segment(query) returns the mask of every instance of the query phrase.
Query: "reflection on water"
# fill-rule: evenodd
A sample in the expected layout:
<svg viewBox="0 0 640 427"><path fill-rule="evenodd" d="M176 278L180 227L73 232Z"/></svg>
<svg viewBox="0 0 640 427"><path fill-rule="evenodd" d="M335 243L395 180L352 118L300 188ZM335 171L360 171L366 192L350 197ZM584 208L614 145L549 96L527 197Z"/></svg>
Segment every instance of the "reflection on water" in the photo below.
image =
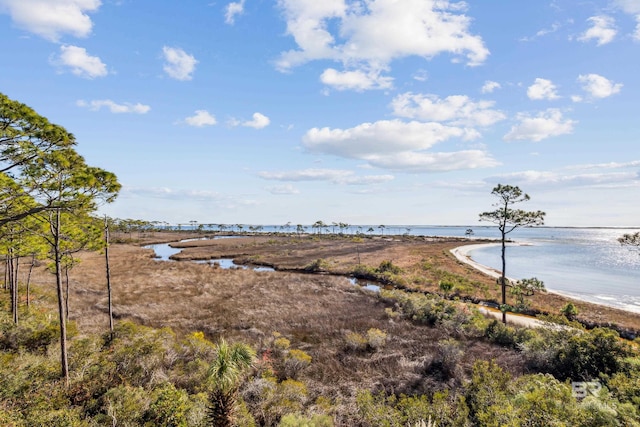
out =
<svg viewBox="0 0 640 427"><path fill-rule="evenodd" d="M272 268L268 267L251 265L251 266L235 264L232 259L221 258L223 259L199 260L193 262L204 264L217 265L221 268L226 269L234 268L245 269L252 269L255 271L276 271ZM157 244L151 245L144 246L144 248L153 249L156 255L156 259L163 261L173 261L169 258L175 254L179 253L182 249L180 248L174 248L167 244ZM197 240L201 239L188 239L180 242Z"/></svg>
<svg viewBox="0 0 640 427"><path fill-rule="evenodd" d="M617 240L626 230L598 229L556 229L553 236L543 234L541 230L537 230L537 234L530 230L524 239L517 239L521 243L528 242L532 245L507 247L507 259L506 272L507 276L517 279L536 277L543 281L547 289L590 302L612 306L640 313L640 258L637 253L621 246ZM471 257L478 263L501 270L500 246L496 245L471 251Z"/></svg>
<svg viewBox="0 0 640 427"><path fill-rule="evenodd" d="M264 266L236 264L231 258L219 258L217 259L202 260L192 261L196 263L214 266L224 269L251 269L258 272L275 272L274 268ZM156 254L156 259L163 261L171 261L170 256L178 253L182 250L179 248L173 248L167 244L144 245L144 248L153 249ZM352 284L374 292L380 292L380 285L372 282L355 278L348 278L347 280ZM199 239L190 239L182 241L195 240L201 240Z"/></svg>
<svg viewBox="0 0 640 427"><path fill-rule="evenodd" d="M233 259L227 258L219 258L221 259L199 260L194 262L201 264L205 264L213 266L217 266L223 269L251 269L255 271L265 271L272 272L276 270L272 268L264 266L236 264Z"/></svg>
<svg viewBox="0 0 640 427"><path fill-rule="evenodd" d="M156 244L144 246L144 248L149 249L153 249L156 255L156 259L164 261L170 261L170 256L178 253L182 250L177 248L173 248L168 244Z"/></svg>
<svg viewBox="0 0 640 427"><path fill-rule="evenodd" d="M348 278L349 282L353 285L356 285L368 290L375 292L380 292L381 288L380 285L363 280L355 278L351 277L353 278Z"/></svg>

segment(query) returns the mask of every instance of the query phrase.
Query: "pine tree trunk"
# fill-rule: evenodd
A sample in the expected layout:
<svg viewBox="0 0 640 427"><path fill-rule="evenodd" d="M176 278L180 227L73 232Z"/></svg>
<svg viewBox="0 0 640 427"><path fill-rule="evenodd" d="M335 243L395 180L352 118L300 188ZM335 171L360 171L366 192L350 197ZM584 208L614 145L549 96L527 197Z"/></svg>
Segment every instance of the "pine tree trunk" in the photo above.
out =
<svg viewBox="0 0 640 427"><path fill-rule="evenodd" d="M30 282L32 271L35 265L36 255L37 254L33 253L27 277L26 286L26 305L28 310L30 306Z"/></svg>
<svg viewBox="0 0 640 427"><path fill-rule="evenodd" d="M105 256L106 276L108 296L108 305L109 325L109 329L111 337L113 339L114 327L113 321L112 300L112 293L110 275L109 252L109 232L108 223L105 215Z"/></svg>
<svg viewBox="0 0 640 427"><path fill-rule="evenodd" d="M10 299L11 313L13 322L17 324L18 321L17 316L17 290L15 274L14 259L13 252L13 248L10 248L9 251L7 267L8 271L8 279L9 285Z"/></svg>
<svg viewBox="0 0 640 427"><path fill-rule="evenodd" d="M61 376L64 378L65 386L69 387L69 372L67 350L66 344L67 339L66 320L65 314L62 275L60 244L61 212L57 208L55 215L51 222L52 233L54 237L54 252L55 266L56 284L58 304L60 329L61 363Z"/></svg>
<svg viewBox="0 0 640 427"><path fill-rule="evenodd" d="M8 276L9 272L9 255L6 255L5 262L4 282L4 290L8 290L9 288L8 280L9 280Z"/></svg>
<svg viewBox="0 0 640 427"><path fill-rule="evenodd" d="M65 297L64 295L65 303L65 318L67 322L69 319L69 267L67 266L64 267L65 279Z"/></svg>
<svg viewBox="0 0 640 427"><path fill-rule="evenodd" d="M19 256L15 256L15 264L13 276L14 280L13 289L13 295L12 299L13 307L13 320L16 325L18 324L18 310L19 284Z"/></svg>

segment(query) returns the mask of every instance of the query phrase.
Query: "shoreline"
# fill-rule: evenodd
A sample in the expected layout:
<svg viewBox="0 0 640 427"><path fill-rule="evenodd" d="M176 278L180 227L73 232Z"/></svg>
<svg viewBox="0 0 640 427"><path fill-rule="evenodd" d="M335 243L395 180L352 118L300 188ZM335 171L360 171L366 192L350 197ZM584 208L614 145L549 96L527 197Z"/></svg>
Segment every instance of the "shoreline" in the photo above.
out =
<svg viewBox="0 0 640 427"><path fill-rule="evenodd" d="M473 260L470 253L475 250L487 247L497 246L501 243L483 243L481 244L473 244L461 246L451 249L450 253L454 255L457 260L493 278L498 279L501 275L501 271L479 263ZM610 308L616 309L630 313L640 314L640 310L632 310L616 305L597 302L565 292L553 290L545 288L547 293L553 294L568 299ZM518 246L524 244L512 243L508 243L507 246ZM516 281L515 279L508 277L506 278L510 281Z"/></svg>

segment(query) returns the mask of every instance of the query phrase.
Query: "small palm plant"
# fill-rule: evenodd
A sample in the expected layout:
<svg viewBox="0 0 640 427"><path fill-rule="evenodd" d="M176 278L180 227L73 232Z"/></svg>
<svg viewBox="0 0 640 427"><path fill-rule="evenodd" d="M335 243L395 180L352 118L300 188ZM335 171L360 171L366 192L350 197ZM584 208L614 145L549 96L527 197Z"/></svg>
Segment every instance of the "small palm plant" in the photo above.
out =
<svg viewBox="0 0 640 427"><path fill-rule="evenodd" d="M256 354L252 348L245 344L237 343L230 345L223 338L218 344L215 358L208 371L208 379L210 384L208 418L211 426L218 427L229 427L233 425L237 401L237 394L241 379L247 370L253 366Z"/></svg>

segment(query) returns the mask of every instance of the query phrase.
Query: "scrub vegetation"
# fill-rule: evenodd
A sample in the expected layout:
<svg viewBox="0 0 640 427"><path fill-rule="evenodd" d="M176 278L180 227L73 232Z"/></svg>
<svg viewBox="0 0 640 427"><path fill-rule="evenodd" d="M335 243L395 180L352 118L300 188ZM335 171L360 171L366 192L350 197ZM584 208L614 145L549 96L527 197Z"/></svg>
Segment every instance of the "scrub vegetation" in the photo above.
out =
<svg viewBox="0 0 640 427"><path fill-rule="evenodd" d="M448 250L469 240L390 235L381 224L379 234L344 235L347 224L335 223L340 233L328 233L329 226L318 220L310 235L299 225L295 231L264 235L259 226L249 226L251 238L199 239L173 244L183 250L170 261L158 261L144 244L207 237L202 224L190 232L157 232L159 224L94 217L97 203L113 201L120 187L112 173L87 165L74 150L74 136L5 96L0 97L0 252L5 255L3 288L0 292L0 425L7 426L449 426L640 426L640 359L635 342L621 337L616 328L630 338L639 328L638 316L532 291L541 288L534 282L521 283L511 302L550 322L534 329L516 328L489 317L479 303L494 304L501 295L505 304L504 279L499 284L453 259ZM237 263L270 266L276 271L257 271L188 262L232 257ZM218 234L245 235L244 225L219 225ZM348 278L374 281L381 290L375 293L352 283Z"/></svg>
<svg viewBox="0 0 640 427"><path fill-rule="evenodd" d="M205 285L202 293L180 307L182 319L165 307L186 289L178 285L174 297L148 288L149 297L135 303L143 308L154 292L157 306L146 310L145 320L135 317L133 306L117 310L114 334L107 332L107 315L99 302L92 316L75 300L83 295L82 290L71 300L80 312L68 325L70 380L68 388L61 379L56 354L59 339L54 296L42 285L35 286L31 308L21 307L19 326L11 320L6 292L0 300L0 421L7 426L56 425L65 426L160 425L202 426L225 425L411 426L431 422L439 426L492 425L587 425L591 426L638 425L640 418L640 360L633 343L621 340L616 332L602 327L588 331L575 322L535 329L515 328L486 317L469 304L420 293L392 290L371 293L332 277L283 273L259 273L243 270L228 271L197 265L148 261L157 267L209 268L209 274L224 279L216 291ZM239 279L284 274L283 281L273 280L269 294L254 295L253 309L238 297L246 290ZM134 249L114 246L113 272L120 271ZM572 386L576 382L590 384L586 394L577 396ZM120 307L131 298L116 290L115 307ZM217 293L227 301L215 304L204 294ZM290 295L294 284L301 293L299 299ZM199 298L205 299L204 305L193 305Z"/></svg>

